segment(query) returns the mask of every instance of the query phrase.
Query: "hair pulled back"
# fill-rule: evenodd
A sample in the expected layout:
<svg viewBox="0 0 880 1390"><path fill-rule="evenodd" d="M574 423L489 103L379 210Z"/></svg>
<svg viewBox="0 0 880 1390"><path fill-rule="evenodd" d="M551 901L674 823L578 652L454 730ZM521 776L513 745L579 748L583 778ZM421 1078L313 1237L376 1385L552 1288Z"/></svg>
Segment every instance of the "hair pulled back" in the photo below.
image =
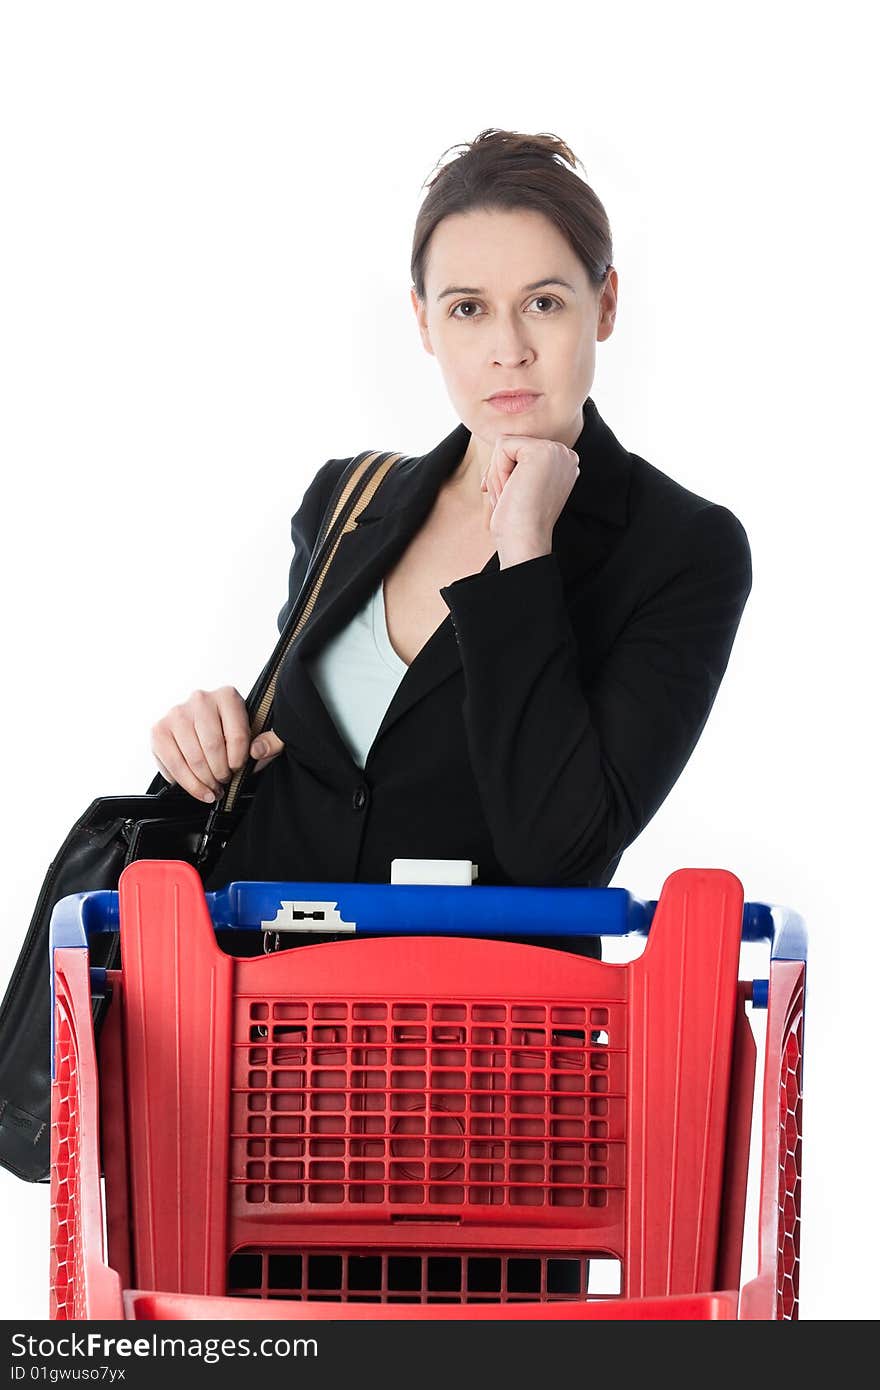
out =
<svg viewBox="0 0 880 1390"><path fill-rule="evenodd" d="M419 298L424 302L426 258L433 231L446 216L478 210L536 210L548 218L564 235L583 264L591 285L597 290L602 288L612 263L612 238L606 210L589 184L576 171L583 166L565 142L549 132L531 135L489 127L472 141L448 148L464 150L427 181L428 191L420 207L414 231L411 260L412 284Z"/></svg>

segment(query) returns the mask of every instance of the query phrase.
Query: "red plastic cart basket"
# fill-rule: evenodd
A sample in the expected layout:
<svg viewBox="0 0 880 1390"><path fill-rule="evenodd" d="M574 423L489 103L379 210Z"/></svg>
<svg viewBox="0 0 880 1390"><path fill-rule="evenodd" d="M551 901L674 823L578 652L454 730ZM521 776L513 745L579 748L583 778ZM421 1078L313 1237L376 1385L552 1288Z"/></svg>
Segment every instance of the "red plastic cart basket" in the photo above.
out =
<svg viewBox="0 0 880 1390"><path fill-rule="evenodd" d="M181 861L134 862L120 875L119 891L73 894L57 903L52 921L53 1015L51 1316L55 1318L492 1318L617 1319L790 1318L797 1317L805 935L796 913L743 900L742 883L726 869L681 869L667 877L657 903L643 903L622 889L239 884L207 897L196 869ZM739 1290L756 1059L746 1005L768 1006L764 1075L758 1275ZM243 958L218 947L214 924L262 927L320 917L327 910L330 925L354 938ZM622 965L499 937L520 934L527 920L539 934L579 920L597 934L648 933L643 953ZM772 941L769 980L739 980L740 946L746 938ZM89 970L88 935L119 928L121 969ZM589 1273L610 1260L619 1266L619 1292L595 1295ZM93 1029L92 994L110 995L97 1041ZM370 921L388 934L356 935Z"/></svg>

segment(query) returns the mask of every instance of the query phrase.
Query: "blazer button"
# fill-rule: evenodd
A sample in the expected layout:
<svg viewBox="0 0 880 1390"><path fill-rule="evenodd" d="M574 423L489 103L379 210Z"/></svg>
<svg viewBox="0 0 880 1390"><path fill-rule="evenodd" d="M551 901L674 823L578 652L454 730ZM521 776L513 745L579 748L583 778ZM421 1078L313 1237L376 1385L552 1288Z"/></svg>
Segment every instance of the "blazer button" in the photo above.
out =
<svg viewBox="0 0 880 1390"><path fill-rule="evenodd" d="M352 806L355 811L361 811L367 803L367 794L366 789L362 786L358 786L353 794L352 801Z"/></svg>

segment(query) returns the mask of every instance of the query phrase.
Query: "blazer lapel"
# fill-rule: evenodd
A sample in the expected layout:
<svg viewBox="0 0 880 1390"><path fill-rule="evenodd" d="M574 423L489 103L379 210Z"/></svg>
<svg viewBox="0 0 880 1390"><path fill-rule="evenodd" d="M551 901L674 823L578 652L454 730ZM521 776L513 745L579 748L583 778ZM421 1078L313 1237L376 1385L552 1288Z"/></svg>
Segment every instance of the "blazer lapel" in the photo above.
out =
<svg viewBox="0 0 880 1390"><path fill-rule="evenodd" d="M358 514L356 527L342 536L307 624L287 654L279 680L283 680L287 702L297 712L292 740L301 756L311 764L325 760L328 753L351 769L354 762L307 669L308 659L353 618L414 537L429 514L443 481L461 461L471 432L461 423L427 455L401 458L383 480L369 504ZM409 707L461 665L454 633L448 617L437 629L407 669L378 730L377 740Z"/></svg>
<svg viewBox="0 0 880 1390"><path fill-rule="evenodd" d="M591 580L601 569L619 542L628 522L631 458L602 419L592 398L588 397L583 407L584 423L581 434L573 447L580 460L580 473L556 523L552 543L567 594Z"/></svg>
<svg viewBox="0 0 880 1390"><path fill-rule="evenodd" d="M409 544L431 511L441 486L463 457L472 433L460 423L429 454L403 458L390 470L367 507L359 515L355 529L343 535L307 624L284 662L284 681L289 701L297 713L296 746L303 757L320 760L329 751L351 768L354 762L304 663L351 620ZM631 459L599 415L591 397L583 405L584 427L574 447L581 461L581 471L554 529L553 547L567 591L600 569L626 524ZM414 704L461 669L460 652L448 614L409 665L390 703L375 738L377 742ZM482 574L499 571L497 552L486 562Z"/></svg>

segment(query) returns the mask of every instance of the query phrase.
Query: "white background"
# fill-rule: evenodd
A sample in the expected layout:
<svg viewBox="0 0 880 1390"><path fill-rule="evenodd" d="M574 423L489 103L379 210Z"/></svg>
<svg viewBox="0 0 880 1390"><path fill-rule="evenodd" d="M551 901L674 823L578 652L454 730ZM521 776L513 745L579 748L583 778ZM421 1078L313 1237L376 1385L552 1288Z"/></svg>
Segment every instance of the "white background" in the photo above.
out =
<svg viewBox="0 0 880 1390"><path fill-rule="evenodd" d="M319 464L369 447L424 453L457 424L434 359L422 351L409 299L409 246L424 181L447 149L491 126L557 133L573 147L610 216L620 283L617 328L599 351L593 398L622 444L742 519L752 544L754 584L723 685L698 748L665 804L622 862L614 884L654 898L673 868L698 865L732 869L750 899L790 904L805 916L810 934L802 1255L802 1316L834 1319L875 1317L877 1108L874 1100L877 933L870 878L876 854L874 726L877 248L867 3L571 4L412 6L114 2L0 7L0 445L4 465L2 726L7 778L0 830L4 900L0 982L5 988L47 866L73 822L95 795L144 791L154 774L149 726L194 688L231 683L246 695L274 644L290 558L289 519ZM48 1190L0 1171L0 1311L8 1319L47 1315Z"/></svg>

